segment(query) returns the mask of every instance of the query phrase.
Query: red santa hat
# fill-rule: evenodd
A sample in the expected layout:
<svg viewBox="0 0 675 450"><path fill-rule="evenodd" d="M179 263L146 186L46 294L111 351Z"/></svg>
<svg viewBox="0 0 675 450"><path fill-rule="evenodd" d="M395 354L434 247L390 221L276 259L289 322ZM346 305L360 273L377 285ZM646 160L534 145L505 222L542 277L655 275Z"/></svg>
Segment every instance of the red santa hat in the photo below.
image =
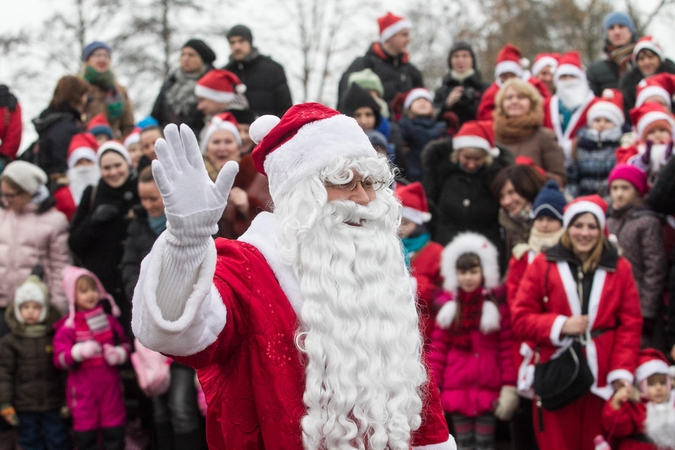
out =
<svg viewBox="0 0 675 450"><path fill-rule="evenodd" d="M319 103L309 102L292 106L281 118L270 115L263 115L251 124L249 132L252 140L258 144L251 153L257 171L268 176L270 193L274 202L280 196L288 192L299 182L309 177L315 176L330 163L335 156L351 158L373 157L377 155L367 136L355 120Z"/></svg>
<svg viewBox="0 0 675 450"><path fill-rule="evenodd" d="M536 56L534 62L532 66L532 75L536 77L545 67L550 66L553 73L558 66L558 61L560 57L560 53L541 53Z"/></svg>
<svg viewBox="0 0 675 450"><path fill-rule="evenodd" d="M414 182L407 185L399 184L396 189L396 195L401 200L402 206L402 217L411 221L419 225L426 223L431 219L425 192L423 187L420 182Z"/></svg>
<svg viewBox="0 0 675 450"><path fill-rule="evenodd" d="M137 126L132 131L125 139L123 143L124 145L127 149L132 145L139 143L140 143L140 134L142 129L141 128Z"/></svg>
<svg viewBox="0 0 675 450"><path fill-rule="evenodd" d="M83 276L88 276L94 280L98 288L99 294L99 299L107 299L110 304L112 314L116 317L120 317L120 311L113 297L105 289L97 276L88 270L80 267L70 266L66 266L62 271L62 288L68 300L69 306L69 314L64 325L72 329L74 326L74 318L76 310L76 290L77 280Z"/></svg>
<svg viewBox="0 0 675 450"><path fill-rule="evenodd" d="M637 108L631 109L630 114L632 122L635 125L636 131L641 140L645 140L647 134L654 128L658 126L663 126L670 129L672 131L675 126L675 121L669 111L661 104L656 102L648 102Z"/></svg>
<svg viewBox="0 0 675 450"><path fill-rule="evenodd" d="M598 221L602 229L606 232L605 228L606 222L606 213L608 206L606 202L599 195L595 194L593 195L578 197L567 205L564 210L563 219L563 227L568 228L573 218L581 214L590 213L594 215Z"/></svg>
<svg viewBox="0 0 675 450"><path fill-rule="evenodd" d="M429 100L429 102L433 103L433 95L425 88L415 88L406 93L403 105L404 109L409 109L413 102L418 99L423 98Z"/></svg>
<svg viewBox="0 0 675 450"><path fill-rule="evenodd" d="M98 164L100 165L100 161L103 154L109 151L113 151L119 153L131 167L132 163L131 158L128 151L124 145L120 142L115 140L111 140L104 143L98 148L97 153Z"/></svg>
<svg viewBox="0 0 675 450"><path fill-rule="evenodd" d="M239 131L237 121L231 112L226 112L214 116L211 120L210 124L206 127L201 143L201 150L204 155L205 153L210 139L214 132L218 130L223 130L230 131L233 135L240 149L242 145L242 140Z"/></svg>
<svg viewBox="0 0 675 450"><path fill-rule="evenodd" d="M105 115L101 113L91 118L87 125L87 131L93 135L104 134L110 139L113 139L113 132L111 127Z"/></svg>
<svg viewBox="0 0 675 450"><path fill-rule="evenodd" d="M637 383L640 388L642 395L646 397L647 380L651 375L660 374L666 375L668 390L669 392L671 387L670 378L670 367L663 353L653 348L646 348L642 350L638 356L638 366L635 373L635 378Z"/></svg>
<svg viewBox="0 0 675 450"><path fill-rule="evenodd" d="M499 157L500 151L494 145L494 129L492 121L469 121L464 123L458 132L452 139L454 151L464 148L478 148L484 150L493 157Z"/></svg>
<svg viewBox="0 0 675 450"><path fill-rule="evenodd" d="M209 99L219 103L229 103L236 99L238 95L243 95L246 91L246 87L234 73L224 69L213 69L208 72L197 81L194 90L195 96Z"/></svg>
<svg viewBox="0 0 675 450"><path fill-rule="evenodd" d="M672 103L672 98L675 93L675 75L667 73L663 73L654 75L640 81L637 86L636 107L641 107L650 97L658 97L664 100L667 107L670 108Z"/></svg>
<svg viewBox="0 0 675 450"><path fill-rule="evenodd" d="M67 163L69 169L73 168L79 159L85 159L97 164L97 156L96 151L98 148L98 142L93 134L86 132L82 133L79 133L73 136L70 142L67 153Z"/></svg>
<svg viewBox="0 0 675 450"><path fill-rule="evenodd" d="M380 43L384 43L400 31L412 28L412 23L404 17L394 15L390 12L387 12L387 14L377 19L379 30L379 39Z"/></svg>
<svg viewBox="0 0 675 450"><path fill-rule="evenodd" d="M644 36L637 41L635 45L633 50L632 57L633 64L637 64L637 57L640 51L645 50L649 50L658 56L661 61L664 62L664 52L662 48L655 40L652 36Z"/></svg>
<svg viewBox="0 0 675 450"><path fill-rule="evenodd" d="M500 75L507 73L513 73L519 78L523 77L525 73L525 68L529 67L529 61L525 58L523 58L520 50L515 46L511 44L507 44L498 52L495 70L495 79L499 80Z"/></svg>
<svg viewBox="0 0 675 450"><path fill-rule="evenodd" d="M572 51L561 56L558 62L559 64L554 75L554 82L557 83L562 75L570 75L586 81L586 75L582 65L580 56L577 51Z"/></svg>
<svg viewBox="0 0 675 450"><path fill-rule="evenodd" d="M599 118L604 118L610 120L615 126L622 127L625 121L625 118L623 110L623 96L620 90L616 89L605 89L602 94L600 101L595 102L589 109L587 113L587 123L590 127L594 119Z"/></svg>

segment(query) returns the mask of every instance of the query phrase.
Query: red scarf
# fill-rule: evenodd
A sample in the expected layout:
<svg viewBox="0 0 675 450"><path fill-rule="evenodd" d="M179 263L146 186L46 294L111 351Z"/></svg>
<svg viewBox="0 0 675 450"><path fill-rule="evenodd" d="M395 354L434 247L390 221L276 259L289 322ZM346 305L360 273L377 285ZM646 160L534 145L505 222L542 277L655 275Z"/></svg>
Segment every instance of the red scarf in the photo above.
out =
<svg viewBox="0 0 675 450"><path fill-rule="evenodd" d="M106 343L111 344L114 342L114 335L106 314L102 306L100 305L89 311L76 313L74 322L75 328L76 342L83 342L89 340L95 340L102 345ZM83 365L88 366L100 365L103 364L103 357L100 355L83 362Z"/></svg>
<svg viewBox="0 0 675 450"><path fill-rule="evenodd" d="M455 319L449 329L449 342L451 346L468 351L472 348L471 331L479 329L482 312L482 304L486 297L487 293L484 289L477 289L471 293L467 293L460 289L458 297L456 299L458 310L458 318Z"/></svg>

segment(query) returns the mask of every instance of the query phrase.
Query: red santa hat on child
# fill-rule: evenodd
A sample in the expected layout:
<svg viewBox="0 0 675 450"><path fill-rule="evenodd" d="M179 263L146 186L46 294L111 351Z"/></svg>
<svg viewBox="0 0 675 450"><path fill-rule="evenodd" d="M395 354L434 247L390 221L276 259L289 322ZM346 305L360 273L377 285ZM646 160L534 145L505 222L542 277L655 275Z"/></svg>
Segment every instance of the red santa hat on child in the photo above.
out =
<svg viewBox="0 0 675 450"><path fill-rule="evenodd" d="M109 151L113 151L119 153L125 160L130 167L132 164L131 158L128 151L124 145L120 142L115 140L111 140L104 143L98 148L97 153L98 164L100 165L100 161L103 154Z"/></svg>
<svg viewBox="0 0 675 450"><path fill-rule="evenodd" d="M429 100L429 102L433 103L433 95L425 88L415 88L406 93L403 105L404 109L409 109L413 102L418 99L423 98Z"/></svg>
<svg viewBox="0 0 675 450"><path fill-rule="evenodd" d="M641 350L638 356L638 366L635 373L635 379L643 397L647 398L647 381L650 376L658 374L666 375L667 390L670 392L671 388L670 371L670 367L663 353L653 348L646 348Z"/></svg>
<svg viewBox="0 0 675 450"><path fill-rule="evenodd" d="M110 139L114 138L113 137L113 132L111 127L105 115L101 113L91 118L87 125L87 131L93 135L104 134Z"/></svg>
<svg viewBox="0 0 675 450"><path fill-rule="evenodd" d="M86 132L82 133L79 133L73 136L70 142L67 153L67 163L69 169L73 168L80 159L85 159L97 164L97 156L96 151L99 147L98 142L93 134Z"/></svg>
<svg viewBox="0 0 675 450"><path fill-rule="evenodd" d="M69 313L65 323L65 327L74 328L74 318L76 310L75 304L77 280L83 276L88 276L94 280L97 286L99 293L99 299L107 299L110 304L112 314L116 317L120 317L120 311L113 297L105 289L97 276L88 270L80 267L70 266L66 266L62 272L62 288L68 300L69 306Z"/></svg>
<svg viewBox="0 0 675 450"><path fill-rule="evenodd" d="M412 23L406 18L401 16L397 16L390 12L387 12L387 14L377 19L379 30L379 39L380 43L384 43L400 31L412 28Z"/></svg>
<svg viewBox="0 0 675 450"><path fill-rule="evenodd" d="M654 128L658 126L663 126L672 130L675 126L675 121L669 111L662 105L656 102L648 102L637 108L631 109L630 114L632 122L635 126L636 131L640 139L644 140L647 134Z"/></svg>
<svg viewBox="0 0 675 450"><path fill-rule="evenodd" d="M464 123L458 132L452 139L454 151L464 148L477 148L485 150L491 157L498 157L500 153L499 149L494 146L494 130L492 121L469 121Z"/></svg>
<svg viewBox="0 0 675 450"><path fill-rule="evenodd" d="M617 89L605 89L602 94L600 101L595 102L589 109L587 113L587 123L589 127L596 118L604 118L610 120L615 126L622 127L625 121L625 118L623 110L623 94Z"/></svg>
<svg viewBox="0 0 675 450"><path fill-rule="evenodd" d="M426 223L431 219L425 192L423 187L420 182L414 182L407 185L401 185L400 183L396 189L396 194L401 201L402 207L402 217L411 221L419 225Z"/></svg>
<svg viewBox="0 0 675 450"><path fill-rule="evenodd" d="M554 82L557 83L562 75L570 75L586 81L586 75L582 65L580 56L577 51L572 51L560 56L559 63L554 75Z"/></svg>
<svg viewBox="0 0 675 450"><path fill-rule="evenodd" d="M500 75L507 73L514 73L518 78L522 78L525 74L525 70L529 65L529 60L523 58L520 50L515 46L509 43L504 46L498 53L495 69L495 80L501 87Z"/></svg>
<svg viewBox="0 0 675 450"><path fill-rule="evenodd" d="M607 235L606 224L606 213L608 206L606 202L599 195L595 194L593 195L578 197L567 205L564 210L563 219L563 227L568 228L573 218L580 214L589 213L594 214L600 225Z"/></svg>
<svg viewBox="0 0 675 450"><path fill-rule="evenodd" d="M208 99L220 103L230 103L246 92L246 87L234 73L224 69L213 69L208 72L197 81L194 90L196 96Z"/></svg>
<svg viewBox="0 0 675 450"><path fill-rule="evenodd" d="M637 57L640 51L645 50L649 50L658 56L661 61L664 62L664 52L662 48L656 41L652 36L644 36L637 41L634 47L632 55L632 61L634 65L637 63Z"/></svg>
<svg viewBox="0 0 675 450"><path fill-rule="evenodd" d="M226 112L214 116L204 132L204 135L201 144L201 150L204 155L205 153L210 139L214 132L218 130L223 130L230 131L233 135L239 147L242 147L242 140L239 131L237 121L231 112Z"/></svg>
<svg viewBox="0 0 675 450"><path fill-rule="evenodd" d="M129 135L125 138L123 144L128 150L130 146L135 144L140 143L140 135L142 130L143 129L137 126L132 131Z"/></svg>
<svg viewBox="0 0 675 450"><path fill-rule="evenodd" d="M662 73L660 74L654 75L640 81L637 86L637 93L635 106L640 108L650 97L658 97L663 100L668 108L670 108L672 103L672 98L675 93L675 75L668 73Z"/></svg>
<svg viewBox="0 0 675 450"><path fill-rule="evenodd" d="M309 102L292 106L281 118L270 115L263 115L251 124L249 132L252 140L258 144L251 153L257 171L268 176L270 193L274 201L291 190L299 182L309 177L316 176L320 170L327 166L335 156L351 158L373 157L377 155L367 136L355 120L319 103Z"/></svg>
<svg viewBox="0 0 675 450"><path fill-rule="evenodd" d="M550 66L551 68L551 72L555 72L558 65L558 61L560 57L560 53L541 53L536 56L534 62L532 66L532 75L536 77L545 67Z"/></svg>

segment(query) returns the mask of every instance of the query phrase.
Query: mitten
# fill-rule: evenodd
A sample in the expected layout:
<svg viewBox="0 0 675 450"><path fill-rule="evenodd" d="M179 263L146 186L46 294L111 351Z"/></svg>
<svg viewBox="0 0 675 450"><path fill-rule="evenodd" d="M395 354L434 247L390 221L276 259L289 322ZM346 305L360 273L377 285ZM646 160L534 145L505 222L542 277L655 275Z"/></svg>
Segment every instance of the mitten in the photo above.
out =
<svg viewBox="0 0 675 450"><path fill-rule="evenodd" d="M515 386L502 386L496 407L495 408L494 414L497 419L504 421L510 421L519 403L519 398L517 394Z"/></svg>
<svg viewBox="0 0 675 450"><path fill-rule="evenodd" d="M120 346L115 346L108 344L103 344L103 356L108 365L113 366L121 365L126 361L127 353L125 349Z"/></svg>
<svg viewBox="0 0 675 450"><path fill-rule="evenodd" d="M109 204L102 204L97 206L92 214L90 219L92 224L101 224L109 221L119 215L119 210L116 206Z"/></svg>
<svg viewBox="0 0 675 450"><path fill-rule="evenodd" d="M93 358L101 353L101 348L100 344L96 341L92 340L88 340L83 342L77 343L72 347L71 351L71 355L76 362L81 362L85 360Z"/></svg>
<svg viewBox="0 0 675 450"><path fill-rule="evenodd" d="M0 406L0 414L5 421L10 425L15 427L19 425L19 421L18 417L14 408L11 404L4 404Z"/></svg>

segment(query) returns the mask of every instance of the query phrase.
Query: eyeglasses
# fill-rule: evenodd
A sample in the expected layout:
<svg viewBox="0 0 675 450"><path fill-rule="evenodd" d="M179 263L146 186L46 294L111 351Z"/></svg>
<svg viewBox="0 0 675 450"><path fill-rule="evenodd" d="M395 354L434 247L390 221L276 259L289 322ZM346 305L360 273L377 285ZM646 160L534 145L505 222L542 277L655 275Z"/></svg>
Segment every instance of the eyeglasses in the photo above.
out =
<svg viewBox="0 0 675 450"><path fill-rule="evenodd" d="M378 191L385 187L387 184L386 180L376 179L372 177L368 177L358 180L353 180L347 183L343 184L336 184L325 182L325 186L328 188L332 188L341 190L346 191L351 191L355 190L358 184L360 183L364 190L369 192Z"/></svg>

